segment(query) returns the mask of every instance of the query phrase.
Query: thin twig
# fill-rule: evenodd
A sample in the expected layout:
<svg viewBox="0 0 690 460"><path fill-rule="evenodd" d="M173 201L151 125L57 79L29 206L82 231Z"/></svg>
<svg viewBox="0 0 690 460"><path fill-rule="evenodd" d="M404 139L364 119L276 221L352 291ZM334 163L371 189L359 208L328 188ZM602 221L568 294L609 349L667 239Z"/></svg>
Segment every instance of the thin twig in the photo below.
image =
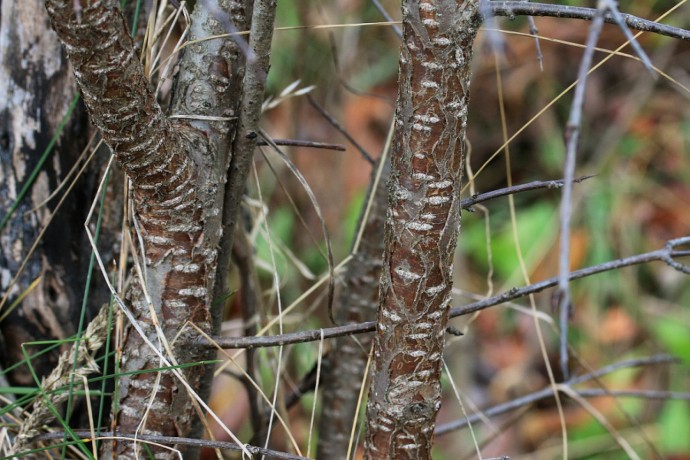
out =
<svg viewBox="0 0 690 460"><path fill-rule="evenodd" d="M535 181L515 186L507 187L480 194L474 195L470 198L465 199L461 201L461 207L465 210L472 211L472 206L496 198L522 192L545 188L548 189L558 189L562 187L564 183L563 179L558 180L542 181ZM591 175L586 175L573 180L576 184L595 176Z"/></svg>
<svg viewBox="0 0 690 460"><path fill-rule="evenodd" d="M654 70L654 66L652 65L651 61L639 43L626 25L618 8L618 0L599 0L602 8L606 10L606 14L611 15L619 28L623 33L633 49L638 56L645 67L653 78L656 79L657 75Z"/></svg>
<svg viewBox="0 0 690 460"><path fill-rule="evenodd" d="M601 4L599 10L590 28L585 50L578 73L578 80L565 133L566 145L566 158L564 168L564 185L561 203L560 222L560 237L558 290L560 314L560 360L562 373L565 379L569 377L567 344L568 336L568 324L572 308L568 274L570 270L570 221L572 213L572 193L575 168L586 85L588 73L591 66L596 45L603 26L606 7Z"/></svg>
<svg viewBox="0 0 690 460"><path fill-rule="evenodd" d="M544 68L543 67L543 54L541 48L538 34L538 30L535 23L533 16L528 16L528 22L530 34L534 37L535 42L535 46L537 54L537 60L539 63L540 69L543 73ZM523 2L528 2L531 0L520 0Z"/></svg>
<svg viewBox="0 0 690 460"><path fill-rule="evenodd" d="M267 74L268 73L276 4L269 1L257 1L254 6L251 23L251 34L249 39L241 105L239 109L239 119L236 133L232 148L232 156L227 174L227 179L223 199L223 213L222 222L224 234L220 242L220 246L214 298L222 298L230 292L228 275L235 231L240 215L240 210L248 176L254 156L254 151L257 142Z"/></svg>
<svg viewBox="0 0 690 460"><path fill-rule="evenodd" d="M341 144L324 143L320 142L298 140L292 139L275 139L274 137L273 141L276 145L283 146L300 147L331 150L340 151L345 151L346 147ZM257 141L257 145L261 146L265 146L269 145L265 140L261 139Z"/></svg>
<svg viewBox="0 0 690 460"><path fill-rule="evenodd" d="M310 95L306 95L311 105L337 130L360 152L363 158L372 165L375 165L375 161L371 155L351 136L337 120Z"/></svg>
<svg viewBox="0 0 690 460"><path fill-rule="evenodd" d="M556 4L549 4L518 1L490 1L492 11L495 16L505 16L512 19L516 16L537 16L570 19L593 20L597 15L597 9ZM690 31L641 18L633 15L621 13L620 15L626 25L631 29L646 32L650 32L682 40L690 40ZM617 24L616 19L610 13L605 15L604 20L607 23Z"/></svg>
<svg viewBox="0 0 690 460"><path fill-rule="evenodd" d="M242 452L243 448L234 443L193 438L163 436L140 434L124 434L109 432L96 432L96 439L108 438L109 439L115 439L119 442L136 441L147 441L170 445L181 445L219 449L224 449L238 452ZM264 455L271 458L290 460L308 460L308 458L288 453L255 446L245 445L244 448L253 455ZM59 431L43 434L33 438L33 442L61 439L65 437L65 432ZM85 440L92 439L93 433L87 430L73 430L73 434Z"/></svg>
<svg viewBox="0 0 690 460"><path fill-rule="evenodd" d="M321 329L270 336L244 337L213 337L213 341L209 342L204 338L197 338L193 344L209 348L215 348L234 349L268 347L315 341L321 338ZM674 243L682 241L686 244L690 243L690 236L671 241L662 249L615 260L578 270L569 274L569 280L574 280L625 267L655 261L663 261L670 265L670 261L679 264L670 258L676 255L673 251ZM519 288L513 288L498 295L465 305L451 309L449 317L463 316L542 291L558 284L558 277L553 277L543 281ZM376 322L371 321L323 329L323 338L329 338L375 331ZM690 268L684 265L680 265L686 269Z"/></svg>
<svg viewBox="0 0 690 460"><path fill-rule="evenodd" d="M577 394L583 397L602 397L606 396L639 398L650 399L658 399L665 400L670 399L690 401L690 393L673 392L669 391L647 390L612 390L597 388L599 389L587 389L577 390Z"/></svg>
<svg viewBox="0 0 690 460"><path fill-rule="evenodd" d="M482 415L489 417L499 415L513 410L553 396L553 390L550 386L543 389L515 399L505 403L494 406L482 411L482 414L474 414L469 417L453 421L439 426L436 430L436 435L439 436L463 428L469 424L477 422L481 420ZM658 355L650 357L623 361L584 375L573 378L562 385L570 387L576 384L592 380L619 369L657 364L667 364L678 363L679 359L666 355ZM588 390L582 390L582 396L590 396L595 397L600 395ZM685 399L686 396L680 399Z"/></svg>

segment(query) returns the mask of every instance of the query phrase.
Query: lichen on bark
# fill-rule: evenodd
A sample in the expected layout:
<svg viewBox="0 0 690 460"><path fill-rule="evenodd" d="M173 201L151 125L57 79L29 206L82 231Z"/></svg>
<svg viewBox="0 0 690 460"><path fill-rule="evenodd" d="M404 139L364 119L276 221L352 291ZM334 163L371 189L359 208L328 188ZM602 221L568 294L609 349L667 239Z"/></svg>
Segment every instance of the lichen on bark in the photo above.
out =
<svg viewBox="0 0 690 460"><path fill-rule="evenodd" d="M441 404L440 380L445 329L447 324L452 283L453 259L460 222L460 192L466 127L472 47L481 18L478 9L478 1L436 0L408 0L403 2L403 35L392 161L392 174L389 183L389 209L386 222L384 259L374 344L372 378L367 409L366 458L430 459L435 419Z"/></svg>

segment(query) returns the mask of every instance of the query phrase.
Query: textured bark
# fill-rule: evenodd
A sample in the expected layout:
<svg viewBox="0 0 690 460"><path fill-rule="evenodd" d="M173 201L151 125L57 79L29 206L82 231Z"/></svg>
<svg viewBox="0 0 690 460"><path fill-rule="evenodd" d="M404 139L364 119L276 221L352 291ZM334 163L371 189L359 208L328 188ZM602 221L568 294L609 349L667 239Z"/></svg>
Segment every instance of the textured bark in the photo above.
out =
<svg viewBox="0 0 690 460"><path fill-rule="evenodd" d="M460 221L460 185L464 148L472 46L480 21L476 1L438 0L408 0L403 2L403 42L400 63L399 90L396 113L388 214L385 227L385 246L377 329L374 341L373 373L367 408L367 431L365 445L365 459L430 459L435 419L441 403L440 379L444 338L448 317L452 279L452 264Z"/></svg>
<svg viewBox="0 0 690 460"><path fill-rule="evenodd" d="M221 243L221 255L219 259L219 271L216 286L215 297L220 298L228 295L230 291L228 279L233 242L243 196L257 141L266 80L269 69L269 63L276 9L276 0L255 0L248 50L249 54L244 82L237 135L233 143L233 156L231 160L224 196L223 217L224 236Z"/></svg>
<svg viewBox="0 0 690 460"><path fill-rule="evenodd" d="M229 128L215 126L207 130L184 123L173 123L165 117L153 94L115 1L95 1L84 5L79 19L74 12L72 1L48 0L46 4L53 26L66 49L92 120L99 129L132 183L134 211L144 244L143 265L145 287L134 281L128 296L132 310L143 332L152 343L160 344L154 324L153 311L168 343L178 340L183 344L194 329L181 330L187 321L194 323L203 331L212 332L210 309L220 229L219 198L222 192L220 181L227 163L227 149L217 140L228 138ZM154 386L158 372L121 376L118 387L119 404L115 423L122 432L138 432L146 408L150 407L143 432L175 436L187 436L195 417L191 396L169 371L161 373L159 386ZM221 48L216 56L203 55L198 65L209 80L179 86L185 106L191 113L207 115L211 108L229 109L222 104L231 100L232 94L228 55ZM158 355L147 346L138 332L129 327L123 342L122 372L126 373L159 367ZM204 358L206 352L189 347L176 347L172 346L177 363L193 362ZM138 455L134 443L118 443L115 448L107 443L104 447L104 456L110 457L111 448L120 458L134 458ZM192 389L198 390L203 372L193 369L184 373ZM177 455L169 450L151 447L157 458L172 458ZM213 18L199 18L195 20L208 24L220 24ZM144 288L152 303L145 301ZM209 2L198 2L196 6L204 6Z"/></svg>
<svg viewBox="0 0 690 460"><path fill-rule="evenodd" d="M19 295L25 291L33 281L40 278L40 282L0 324L0 365L5 368L24 359L20 346L26 342L61 339L71 336L76 332L89 257L82 231L89 198L94 189L95 177L84 177L58 214L53 215L56 200L34 211L29 211L43 202L64 178L86 144L88 123L83 105L77 104L58 141L29 191L5 226L0 237L0 293L8 298L0 310L3 316ZM42 0L1 1L0 27L0 135L0 214L5 218L66 114L76 95L76 84L56 36L45 34L50 25ZM39 377L47 375L55 365L59 349L32 359L31 365ZM35 382L25 365L10 371L8 378L13 385L32 386ZM51 216L54 221L20 274L19 269L34 241ZM44 347L40 346L27 346L30 356ZM14 286L8 285L16 275Z"/></svg>
<svg viewBox="0 0 690 460"><path fill-rule="evenodd" d="M233 39L223 40L216 39L200 41L187 46L180 63L173 96L172 111L173 115L189 117L189 124L199 131L208 139L207 149L200 151L189 150L189 153L198 165L199 183L204 185L207 200L205 207L207 228L219 241L221 234L222 199L226 173L232 157L231 147L235 134L245 68L245 53ZM204 0L198 1L193 12L189 40L193 41L234 31L229 29L246 30L250 25L251 2L244 0L220 1ZM229 118L229 120L192 119L196 116ZM212 223L213 229L207 226Z"/></svg>
<svg viewBox="0 0 690 460"><path fill-rule="evenodd" d="M221 219L222 215L224 186L229 163L234 156L232 145L235 136L246 63L245 52L235 39L197 41L186 48L179 65L180 71L176 77L172 105L173 115L189 117L189 124L204 134L208 142L206 150L188 152L200 166L198 182L206 188L206 202L204 206L206 232L215 236L214 248L219 246L223 231ZM193 12L189 40L193 41L238 30L246 30L249 26L253 0L226 0L218 2L211 0L197 1ZM209 293L214 307L211 312L213 333L219 333L225 303L217 300L221 298L212 289ZM209 367L203 375L199 392L204 399L208 396L213 378L213 368ZM202 357L209 360L215 356L215 351L210 350ZM197 423L191 435L200 435L201 425ZM195 116L221 118L221 120L194 119ZM226 256L219 253L219 267ZM188 458L197 453L187 453ZM215 272L208 275L216 277Z"/></svg>
<svg viewBox="0 0 690 460"><path fill-rule="evenodd" d="M327 355L322 371L322 411L319 423L319 441L317 458L327 460L346 459L353 421L357 415L356 409L373 336L367 334L356 338L347 336L335 338L331 352ZM357 323L375 320L378 303L379 284L384 246L384 226L387 204L387 191L386 184L390 170L390 164L388 160L375 190L370 190L371 205L368 215L362 217L363 237L343 276L343 282L335 304L336 308L335 317L337 324ZM374 170L371 185L378 171Z"/></svg>
<svg viewBox="0 0 690 460"><path fill-rule="evenodd" d="M238 112L238 124L235 137L232 144L232 156L227 174L227 181L223 197L223 214L222 224L224 233L220 243L220 251L215 289L213 297L219 299L227 298L230 292L229 280L230 264L233 253L249 271L241 274L242 311L246 335L253 336L256 331L256 307L261 300L256 295L259 287L253 265L253 255L241 250L247 247L246 236L243 229L238 228L239 212L243 198L248 174L252 163L257 141L266 81L269 69L269 63L276 9L276 0L256 0L253 4L250 34L247 48L246 65L242 87L241 103ZM266 419L263 415L263 402L253 385L249 381L245 380L250 406L254 439L267 430ZM247 355L247 375L251 378L255 377L254 353L250 351ZM234 244L236 234L243 238L238 245Z"/></svg>

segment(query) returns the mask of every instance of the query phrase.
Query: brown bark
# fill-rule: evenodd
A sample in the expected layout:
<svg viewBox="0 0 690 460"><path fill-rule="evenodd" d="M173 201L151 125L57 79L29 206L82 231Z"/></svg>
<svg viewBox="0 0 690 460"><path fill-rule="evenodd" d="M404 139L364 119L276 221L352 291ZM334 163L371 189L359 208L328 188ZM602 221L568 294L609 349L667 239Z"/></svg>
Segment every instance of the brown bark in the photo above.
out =
<svg viewBox="0 0 690 460"><path fill-rule="evenodd" d="M208 141L207 150L189 151L190 156L202 167L198 169L200 176L197 182L206 188L206 204L203 209L205 213L206 233L218 236L214 248L220 244L222 233L232 242L222 224L222 200L226 173L229 163L234 156L232 145L235 137L246 62L245 53L236 40L245 40L240 37L235 39L215 40L202 40L187 47L180 61L180 71L176 77L172 105L173 115L189 117L189 123L203 134ZM246 30L251 22L252 0L232 0L221 2L209 0L198 2L192 14L189 40L193 41L238 30ZM214 287L208 294L215 307L211 308L212 330L219 333L225 302L219 301L224 295L216 295L217 287L215 282L211 282ZM208 396L213 378L213 368L208 366L201 382L200 394L204 399ZM209 273L209 276L225 279L227 274L222 266L225 256L220 252L217 271L224 274ZM202 357L209 360L215 356L215 351L210 350ZM192 436L200 435L201 425L197 423ZM222 118L219 120L193 119L197 116Z"/></svg>
<svg viewBox="0 0 690 460"><path fill-rule="evenodd" d="M208 129L169 121L157 103L115 1L96 1L84 5L79 19L74 12L72 1L46 0L53 27L64 44L93 123L97 126L132 183L134 211L144 245L142 260L144 286L135 280L128 296L135 317L149 342L160 345L155 323L159 323L166 341L172 344L175 361L179 364L200 361L207 353L191 347L174 347L174 339L184 344L194 329L183 326L190 321L204 331L211 332L211 305L220 227L221 178L227 166L228 127L218 123ZM158 372L121 376L118 388L119 401L116 424L121 433L139 432L143 414L149 406L143 432L182 437L189 433L195 417L191 396L170 372L161 372L159 386L155 386ZM203 54L196 64L207 79L185 86L183 80L180 90L186 111L209 116L210 109L232 111L225 103L233 97L230 61L232 50L222 50L211 58ZM129 327L124 339L121 372L127 373L160 367L158 355L133 328ZM138 450L133 443L119 443L113 450L121 458L135 458ZM199 390L202 372L193 368L183 374L193 390ZM151 447L158 458L175 457L175 452ZM106 444L103 456L109 456L112 446Z"/></svg>
<svg viewBox="0 0 690 460"><path fill-rule="evenodd" d="M221 255L219 259L219 274L216 286L215 297L220 298L227 295L230 291L228 280L233 243L246 183L256 148L266 80L269 69L269 61L277 3L273 0L255 0L251 24L251 33L248 45L248 56L242 94L237 131L233 144L233 154L227 175L227 182L224 194L223 215L223 224L225 235L221 242Z"/></svg>
<svg viewBox="0 0 690 460"><path fill-rule="evenodd" d="M353 421L357 415L356 410L372 339L372 335L362 335L356 339L348 336L339 337L334 340L332 349L325 359L322 371L323 376L322 395L322 412L319 424L319 441L317 458L326 460L346 459ZM337 324L357 323L375 320L378 303L379 283L381 273L384 236L384 226L387 204L387 191L386 184L390 169L390 164L388 160L376 189L370 190L371 207L363 222L363 237L343 275L344 280L335 303L336 307L335 317ZM372 172L372 188L378 170Z"/></svg>
<svg viewBox="0 0 690 460"><path fill-rule="evenodd" d="M472 46L480 22L477 1L435 0L408 0L403 2L403 35L392 164L383 269L374 348L372 379L367 410L366 458L430 459L435 419L441 403L440 380L445 329L447 324L452 282L452 265L460 219L460 184L464 149Z"/></svg>

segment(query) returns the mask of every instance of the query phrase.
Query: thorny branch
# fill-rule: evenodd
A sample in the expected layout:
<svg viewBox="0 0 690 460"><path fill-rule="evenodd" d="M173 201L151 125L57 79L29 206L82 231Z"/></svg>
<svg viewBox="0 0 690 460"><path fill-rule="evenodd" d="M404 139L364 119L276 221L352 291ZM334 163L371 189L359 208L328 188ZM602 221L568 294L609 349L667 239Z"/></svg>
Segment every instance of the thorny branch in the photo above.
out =
<svg viewBox="0 0 690 460"><path fill-rule="evenodd" d="M492 199L523 192L540 189L558 189L562 187L564 183L563 179L558 180L540 181L534 181L519 185L507 187L476 195L470 198L465 199L461 201L461 205L462 209L472 212L472 206ZM579 183L595 176L590 175L580 177L574 180L575 183Z"/></svg>
<svg viewBox="0 0 690 460"><path fill-rule="evenodd" d="M593 58L596 44L601 33L606 15L610 15L625 35L646 68L651 72L653 67L650 60L627 28L617 7L617 2L610 0L599 0L597 8L597 12L590 27L584 54L580 64L577 83L565 134L566 146L566 158L564 168L564 182L560 216L559 281L559 288L558 292L560 313L559 321L561 330L560 345L560 358L561 370L565 378L569 376L568 361L568 322L573 308L569 289L568 274L570 267L570 220L572 212L572 196L576 159L578 149L584 97L589 72Z"/></svg>

